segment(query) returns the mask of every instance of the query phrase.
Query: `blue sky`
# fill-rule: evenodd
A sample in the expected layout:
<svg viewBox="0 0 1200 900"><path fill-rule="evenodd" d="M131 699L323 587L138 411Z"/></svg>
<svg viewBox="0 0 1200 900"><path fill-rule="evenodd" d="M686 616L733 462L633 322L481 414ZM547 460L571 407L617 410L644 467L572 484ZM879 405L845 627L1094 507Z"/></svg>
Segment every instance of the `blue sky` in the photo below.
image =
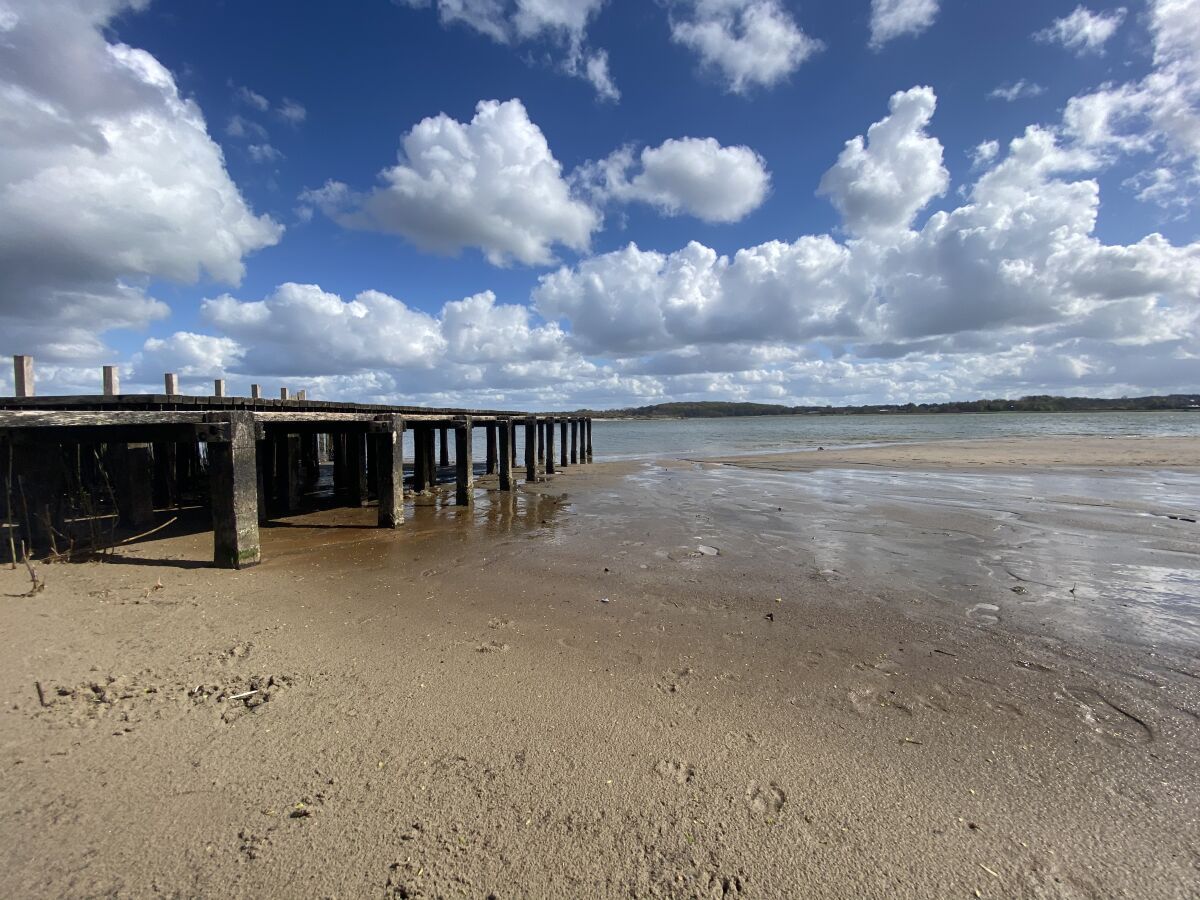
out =
<svg viewBox="0 0 1200 900"><path fill-rule="evenodd" d="M690 399L856 402L1051 392L1104 394L1200 389L1197 313L1197 71L1187 43L1200 27L1200 3L1184 0L1125 3L856 0L836 4L751 0L367 0L354 4L0 1L0 78L79 128L107 135L108 153L60 134L11 97L0 118L20 125L62 160L31 169L19 140L0 137L0 177L14 196L34 183L64 195L49 211L13 203L11 253L22 262L1 315L4 352L34 351L50 388L86 391L100 362L121 362L127 386L150 384L168 367L196 386L223 375L236 386L280 377L317 395L494 405L602 405ZM510 164L543 147L560 172L555 185L511 175L514 196L492 197L505 173L458 184L462 159L434 173L398 156L403 139L424 120L440 116L446 128L423 147L441 153L456 140L513 140ZM131 80L180 98L148 96L113 109L77 88L91 81L117 95L131 76L109 58L119 45L149 54L172 84L138 70ZM122 123L145 114L160 117L162 135L191 115L187 154L154 142L149 164ZM500 235L481 239L463 217L434 226L443 189L494 215ZM152 214L94 233L52 216L68 208L78 198L82 222L152 202ZM893 121L913 121L850 158L845 143L889 116L889 103L903 92ZM515 101L492 134L472 129L478 103ZM600 54L619 99L583 71ZM514 254L503 232L528 233L541 249ZM1037 153L1016 154L1009 143L1037 125ZM408 187L386 189L380 172L400 164ZM756 274L719 262L754 249ZM492 299L446 314L443 305L491 291ZM643 152L688 139L660 158L653 174ZM211 209L188 205L195 191L221 194ZM597 166L625 147L632 157L621 170ZM700 182L679 175L704 162L717 166ZM1021 81L1026 94L1010 101L992 93ZM360 309L349 304L364 291L387 295ZM558 191L543 203L521 204L542 186ZM165 234L178 234L178 246L148 252ZM929 223L939 211L954 220L942 233ZM42 236L38 251L16 249L29 234ZM783 45L784 60L771 69L762 60ZM695 241L713 257L680 256ZM644 341L625 326L650 322ZM55 273L88 269L76 284ZM38 66L67 69L57 82ZM445 231L436 249L420 236ZM96 188L96 167L115 183ZM312 194L333 181L340 194ZM964 250L967 234L987 244Z"/></svg>

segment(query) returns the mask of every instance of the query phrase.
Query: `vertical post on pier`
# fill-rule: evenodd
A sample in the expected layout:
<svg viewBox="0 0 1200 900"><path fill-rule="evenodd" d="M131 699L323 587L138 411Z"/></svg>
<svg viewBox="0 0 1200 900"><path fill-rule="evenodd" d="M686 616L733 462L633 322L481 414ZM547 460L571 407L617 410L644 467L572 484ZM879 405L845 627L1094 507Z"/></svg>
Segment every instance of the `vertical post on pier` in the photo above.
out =
<svg viewBox="0 0 1200 900"><path fill-rule="evenodd" d="M538 420L536 423L536 442L537 452L536 456L537 462L545 462L545 446L546 424L544 420Z"/></svg>
<svg viewBox="0 0 1200 900"><path fill-rule="evenodd" d="M489 475L496 474L498 450L497 443L497 423L490 423L485 425L486 454L485 473Z"/></svg>
<svg viewBox="0 0 1200 900"><path fill-rule="evenodd" d="M366 464L366 482L368 489L368 498L373 495L378 481L378 442L371 439L371 431L365 436Z"/></svg>
<svg viewBox="0 0 1200 900"><path fill-rule="evenodd" d="M297 392L296 399L302 401L307 401L307 394L306 389L301 389Z"/></svg>
<svg viewBox="0 0 1200 900"><path fill-rule="evenodd" d="M469 506L473 499L473 464L472 441L473 425L469 416L455 422L456 478L456 503L461 506Z"/></svg>
<svg viewBox="0 0 1200 900"><path fill-rule="evenodd" d="M154 499L153 495L154 473L151 445L146 443L132 443L114 446L118 469L116 488L118 509L125 523L139 528L152 523L154 518Z"/></svg>
<svg viewBox="0 0 1200 900"><path fill-rule="evenodd" d="M445 427L438 429L440 444L439 463L441 467L449 467L449 442L448 437L449 429Z"/></svg>
<svg viewBox="0 0 1200 900"><path fill-rule="evenodd" d="M275 493L279 511L283 513L293 512L298 506L299 496L299 462L300 440L298 435L282 434L272 438L275 454L275 463L274 472L276 483Z"/></svg>
<svg viewBox="0 0 1200 900"><path fill-rule="evenodd" d="M513 486L512 470L514 437L513 424L512 420L507 419L497 423L499 442L499 490L504 491L511 491Z"/></svg>
<svg viewBox="0 0 1200 900"><path fill-rule="evenodd" d="M537 479L536 452L538 425L535 417L531 416L525 419L525 428L524 449L525 453L526 483L536 483Z"/></svg>
<svg viewBox="0 0 1200 900"><path fill-rule="evenodd" d="M563 469L567 468L569 464L568 431L568 423L565 419L560 422L560 464Z"/></svg>
<svg viewBox="0 0 1200 900"><path fill-rule="evenodd" d="M177 506L177 492L178 488L177 471L177 444L171 440L153 443L154 471L154 489L155 503L161 508L173 508Z"/></svg>
<svg viewBox="0 0 1200 900"><path fill-rule="evenodd" d="M579 419L572 419L570 425L571 448L570 449L570 461L572 465L580 463L578 450L579 444Z"/></svg>
<svg viewBox="0 0 1200 900"><path fill-rule="evenodd" d="M178 373L164 373L164 383L165 393L169 396L176 396L180 395Z"/></svg>
<svg viewBox="0 0 1200 900"><path fill-rule="evenodd" d="M261 385L257 384L251 384L251 398L257 400L262 398L262 392Z"/></svg>
<svg viewBox="0 0 1200 900"><path fill-rule="evenodd" d="M352 505L365 506L368 502L368 489L364 435L359 431L348 431L345 436L346 442L346 468L348 501Z"/></svg>
<svg viewBox="0 0 1200 900"><path fill-rule="evenodd" d="M28 355L13 355L14 373L14 388L16 397L34 397L34 378L33 357Z"/></svg>
<svg viewBox="0 0 1200 900"><path fill-rule="evenodd" d="M258 517L259 525L266 525L270 519L270 491L274 484L274 469L273 448L271 442L265 438L256 440L256 482ZM210 442L209 450L211 455L213 445Z"/></svg>
<svg viewBox="0 0 1200 900"><path fill-rule="evenodd" d="M378 528L397 528L404 523L403 464L403 437L405 425L402 416L388 414L377 423L380 430L372 435L372 442L375 446L378 506Z"/></svg>
<svg viewBox="0 0 1200 900"><path fill-rule="evenodd" d="M113 397L119 394L119 371L117 366L109 365L105 365L102 371L103 396L108 397Z"/></svg>
<svg viewBox="0 0 1200 900"><path fill-rule="evenodd" d="M214 563L217 567L240 569L257 564L261 558L259 538L259 508L256 466L255 422L252 412L232 411L213 419L229 423L228 440L210 441L208 447L211 504L214 530Z"/></svg>
<svg viewBox="0 0 1200 900"><path fill-rule="evenodd" d="M214 391L213 396L215 397L222 398L226 396L226 379L214 379Z"/></svg>
<svg viewBox="0 0 1200 900"><path fill-rule="evenodd" d="M414 455L413 476L413 493L421 493L427 490L429 486L427 460L428 444L426 440L426 432L429 426L421 425L414 425L413 432Z"/></svg>
<svg viewBox="0 0 1200 900"><path fill-rule="evenodd" d="M545 421L545 470L547 475L551 475L555 473L555 450L554 445L555 437L554 433L555 421L554 417L547 417Z"/></svg>
<svg viewBox="0 0 1200 900"><path fill-rule="evenodd" d="M333 464L333 479L335 495L345 494L347 481L346 474L345 438L344 432L330 432L330 439L331 446L330 451Z"/></svg>
<svg viewBox="0 0 1200 900"><path fill-rule="evenodd" d="M289 399L289 389L286 387L280 387L280 399L285 401Z"/></svg>
<svg viewBox="0 0 1200 900"><path fill-rule="evenodd" d="M301 435L301 463L303 475L303 484L306 489L312 489L320 480L320 466L318 434L314 432Z"/></svg>
<svg viewBox="0 0 1200 900"><path fill-rule="evenodd" d="M507 426L510 432L510 463L512 467L516 467L518 460L516 435L517 437L517 427L515 419L509 419Z"/></svg>
<svg viewBox="0 0 1200 900"><path fill-rule="evenodd" d="M588 463L592 463L594 461L593 457L592 436L592 418L589 417L586 421L586 455Z"/></svg>

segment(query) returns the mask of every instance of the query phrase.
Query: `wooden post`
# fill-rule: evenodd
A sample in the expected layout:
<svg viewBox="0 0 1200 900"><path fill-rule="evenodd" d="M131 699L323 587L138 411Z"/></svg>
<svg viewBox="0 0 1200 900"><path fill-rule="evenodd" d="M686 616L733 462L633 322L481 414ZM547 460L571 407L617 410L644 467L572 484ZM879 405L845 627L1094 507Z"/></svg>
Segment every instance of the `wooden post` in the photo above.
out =
<svg viewBox="0 0 1200 900"><path fill-rule="evenodd" d="M212 396L222 398L226 396L226 383L225 379L214 379L214 395Z"/></svg>
<svg viewBox="0 0 1200 900"><path fill-rule="evenodd" d="M455 426L456 474L456 503L461 506L470 506L473 499L473 485L472 422L470 417L464 417L461 423L456 422Z"/></svg>
<svg viewBox="0 0 1200 900"><path fill-rule="evenodd" d="M424 458L426 469L425 477L427 485L431 488L437 487L438 475L436 464L435 445L436 436L433 427L425 430L426 452Z"/></svg>
<svg viewBox="0 0 1200 900"><path fill-rule="evenodd" d="M568 423L565 419L560 422L560 463L562 468L567 468L569 464L568 431Z"/></svg>
<svg viewBox="0 0 1200 900"><path fill-rule="evenodd" d="M172 440L153 443L154 471L154 487L155 503L161 508L174 508L178 505L177 500L178 483L177 476L177 445Z"/></svg>
<svg viewBox="0 0 1200 900"><path fill-rule="evenodd" d="M538 427L536 418L531 416L525 419L525 451L526 483L536 483L537 479L536 452Z"/></svg>
<svg viewBox="0 0 1200 900"><path fill-rule="evenodd" d="M589 417L586 421L586 450L587 462L593 463L592 432L592 419Z"/></svg>
<svg viewBox="0 0 1200 900"><path fill-rule="evenodd" d="M345 436L346 440L346 459L347 491L348 501L351 505L366 506L369 502L366 462L364 434L359 431L348 431Z"/></svg>
<svg viewBox="0 0 1200 900"><path fill-rule="evenodd" d="M448 428L443 427L439 429L440 445L439 464L443 467L449 467L449 453Z"/></svg>
<svg viewBox="0 0 1200 900"><path fill-rule="evenodd" d="M511 466L515 468L518 460L516 435L517 437L517 429L516 420L510 419L507 426L510 430Z"/></svg>
<svg viewBox="0 0 1200 900"><path fill-rule="evenodd" d="M107 365L103 369L102 381L103 387L103 395L107 397L113 397L119 394L119 371L117 366Z"/></svg>
<svg viewBox="0 0 1200 900"><path fill-rule="evenodd" d="M540 463L545 461L545 444L546 424L544 420L536 422L536 443L537 451L536 460Z"/></svg>
<svg viewBox="0 0 1200 900"><path fill-rule="evenodd" d="M497 425L494 423L485 424L486 457L485 466L485 474L489 475L496 474L498 450L497 443Z"/></svg>
<svg viewBox="0 0 1200 900"><path fill-rule="evenodd" d="M269 440L256 440L256 482L258 519L259 525L266 525L270 520L270 491L274 484L273 446ZM210 454L213 445L209 445Z"/></svg>
<svg viewBox="0 0 1200 900"><path fill-rule="evenodd" d="M296 399L302 401L306 401L307 398L306 389L300 389L297 393Z"/></svg>
<svg viewBox="0 0 1200 900"><path fill-rule="evenodd" d="M546 474L551 475L555 473L554 445L554 431L555 419L552 417L547 417L545 421L545 448L546 452L545 461L545 468Z"/></svg>
<svg viewBox="0 0 1200 900"><path fill-rule="evenodd" d="M251 395L252 399L261 399L262 393L261 385L257 384L251 384Z"/></svg>
<svg viewBox="0 0 1200 900"><path fill-rule="evenodd" d="M214 563L217 567L240 569L257 564L261 558L258 521L259 510L256 469L255 421L252 412L233 411L213 420L229 422L229 441L213 441L208 444L211 504L214 529Z"/></svg>
<svg viewBox="0 0 1200 900"><path fill-rule="evenodd" d="M347 484L346 469L345 436L343 432L332 432L330 436L333 467L333 478L335 494L340 495L345 493Z"/></svg>
<svg viewBox="0 0 1200 900"><path fill-rule="evenodd" d="M275 466L274 471L276 488L275 492L278 509L280 513L289 513L298 508L300 491L299 478L299 464L300 442L299 435L287 434L273 436Z"/></svg>
<svg viewBox="0 0 1200 900"><path fill-rule="evenodd" d="M176 396L180 395L178 374L174 373L166 373L164 376L165 393L169 396Z"/></svg>
<svg viewBox="0 0 1200 900"><path fill-rule="evenodd" d="M34 378L33 357L28 355L14 355L13 359L14 369L14 389L16 397L34 397Z"/></svg>
<svg viewBox="0 0 1200 900"><path fill-rule="evenodd" d="M318 438L318 433L307 433L301 436L301 459L303 475L303 484L306 490L312 490L320 480L320 464Z"/></svg>
<svg viewBox="0 0 1200 900"><path fill-rule="evenodd" d="M280 387L280 399L285 401L289 399L289 389L286 387Z"/></svg>
<svg viewBox="0 0 1200 900"><path fill-rule="evenodd" d="M499 489L503 491L511 491L513 486L512 469L513 454L512 449L514 434L512 420L505 420L498 423L499 453L498 463Z"/></svg>
<svg viewBox="0 0 1200 900"><path fill-rule="evenodd" d="M570 423L570 436L571 440L570 455L570 462L574 465L579 463L579 455L578 451L579 443L579 420L573 418Z"/></svg>
<svg viewBox="0 0 1200 900"><path fill-rule="evenodd" d="M429 488L428 476L428 468L425 458L428 447L425 437L428 426L414 425L413 430L414 457L413 474L413 493L422 493Z"/></svg>
<svg viewBox="0 0 1200 900"><path fill-rule="evenodd" d="M375 452L376 460L378 508L378 527L383 528L397 528L404 523L403 460L403 436L405 427L403 418L397 415L389 415L381 421L382 431L372 435L376 448Z"/></svg>
<svg viewBox="0 0 1200 900"><path fill-rule="evenodd" d="M113 444L111 457L116 467L115 492L122 523L136 528L140 528L152 523L154 519L153 487L154 483L154 470L150 444L143 443Z"/></svg>

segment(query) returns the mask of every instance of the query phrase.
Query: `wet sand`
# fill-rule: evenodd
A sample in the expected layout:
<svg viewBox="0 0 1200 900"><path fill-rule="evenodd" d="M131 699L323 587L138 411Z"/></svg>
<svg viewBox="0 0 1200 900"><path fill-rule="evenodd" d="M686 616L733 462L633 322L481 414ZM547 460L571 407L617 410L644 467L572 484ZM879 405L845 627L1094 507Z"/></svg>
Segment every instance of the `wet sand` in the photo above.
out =
<svg viewBox="0 0 1200 900"><path fill-rule="evenodd" d="M470 512L442 499L421 500L398 535L372 530L373 509L299 515L263 532L265 564L238 574L204 568L211 536L183 533L129 547L113 562L44 566L45 591L0 602L0 792L0 896L459 897L1194 897L1200 886L1196 812L1200 797L1200 663L1196 655L1197 475L1183 469L1064 472L949 473L895 463L883 473L837 468L810 474L679 463L623 463L571 469L548 484L507 497L483 486ZM23 593L27 574L1 570L0 595ZM1068 449L1047 446L1021 452L1066 457ZM1095 463L1071 444L1073 467Z"/></svg>
<svg viewBox="0 0 1200 900"><path fill-rule="evenodd" d="M1200 468L1200 441L1187 437L1112 437L1079 436L1051 439L1042 437L928 442L743 456L717 457L705 462L784 471L808 471L820 468L845 467L878 467L890 469L1007 469L1017 467L1051 468L1068 467L1159 467L1193 469Z"/></svg>

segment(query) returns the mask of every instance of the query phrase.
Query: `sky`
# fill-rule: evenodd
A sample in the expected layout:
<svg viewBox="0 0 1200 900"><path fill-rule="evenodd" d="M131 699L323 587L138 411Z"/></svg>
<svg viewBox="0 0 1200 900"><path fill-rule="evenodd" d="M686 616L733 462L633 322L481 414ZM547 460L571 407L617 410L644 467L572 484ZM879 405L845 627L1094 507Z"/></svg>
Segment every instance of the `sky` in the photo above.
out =
<svg viewBox="0 0 1200 900"><path fill-rule="evenodd" d="M213 378L226 378L230 394L304 388L312 398L495 408L608 408L684 399L837 405L1053 394L1115 396L1200 390L1200 0L1071 0L381 0L300 4L278 0L0 0L0 353L34 355L38 394L99 393L102 364L119 365L123 392L161 391L163 372L179 373L185 393L210 394ZM3 367L0 393L12 393L12 371Z"/></svg>

